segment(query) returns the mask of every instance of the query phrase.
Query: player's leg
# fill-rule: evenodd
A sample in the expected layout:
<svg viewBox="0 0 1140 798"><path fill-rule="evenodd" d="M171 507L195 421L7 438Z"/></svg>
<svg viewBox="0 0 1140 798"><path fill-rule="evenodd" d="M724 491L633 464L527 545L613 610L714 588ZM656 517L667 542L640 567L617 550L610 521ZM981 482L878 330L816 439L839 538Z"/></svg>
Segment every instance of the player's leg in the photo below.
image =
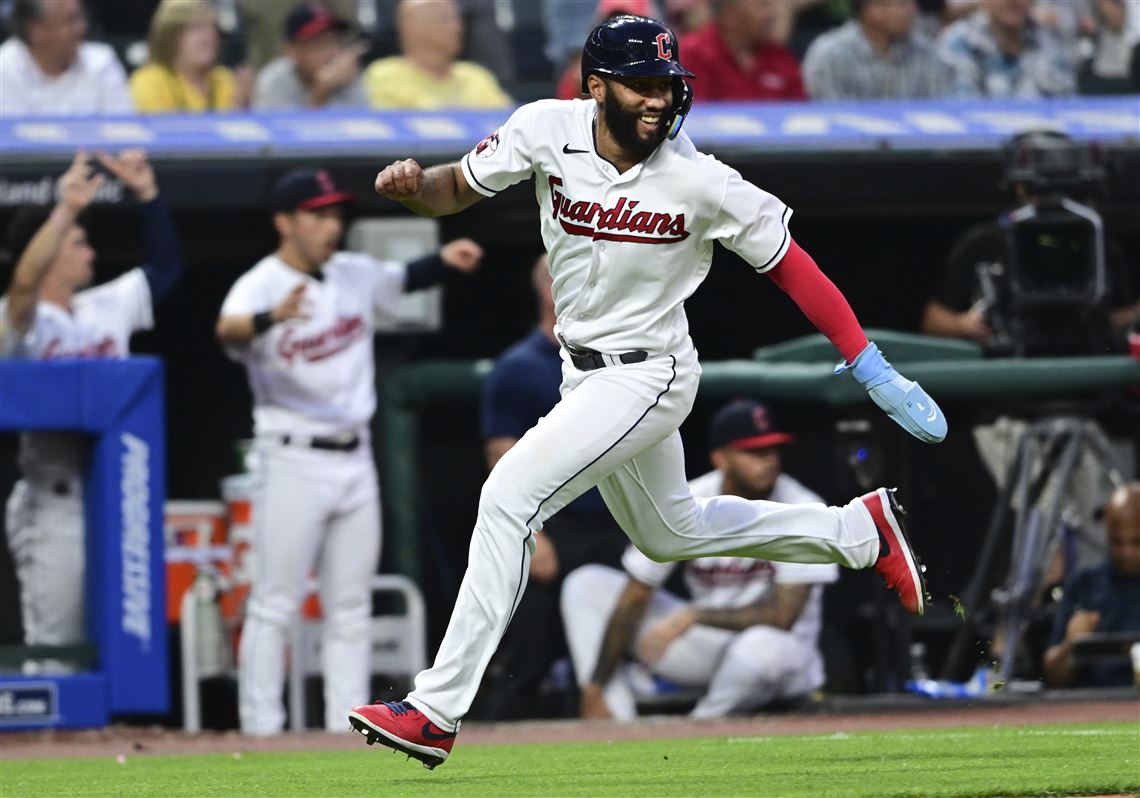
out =
<svg viewBox="0 0 1140 798"><path fill-rule="evenodd" d="M695 718L713 718L761 707L777 699L804 695L820 686L815 659L817 655L810 647L790 632L767 626L755 626L735 634L727 646L709 685L707 693L697 704L690 715Z"/></svg>
<svg viewBox="0 0 1140 798"><path fill-rule="evenodd" d="M254 532L252 589L242 633L239 655L239 712L242 731L249 734L276 734L283 730L285 717L282 699L285 676L285 653L289 630L296 619L307 578L312 568L332 497L318 458L308 450L271 443L259 443L259 482L253 504Z"/></svg>
<svg viewBox="0 0 1140 798"><path fill-rule="evenodd" d="M591 564L572 571L564 578L560 600L563 624L578 686L582 687L590 680L596 665L608 621L628 580L628 575L623 571L603 565ZM623 669L619 667L603 691L606 703L613 717L620 720L632 720L636 715L636 706L632 690L624 677Z"/></svg>
<svg viewBox="0 0 1140 798"><path fill-rule="evenodd" d="M532 530L635 453L650 447L674 431L690 410L696 386L696 373L679 368L674 357L572 375L562 401L501 458L483 487L466 571L448 628L432 668L418 675L409 702L442 729L454 730L459 719L466 714L484 672L526 587L532 544Z"/></svg>
<svg viewBox="0 0 1140 798"><path fill-rule="evenodd" d="M368 701L371 670L371 581L377 570L381 544L380 502L370 449L351 463L340 464L352 471L351 482L355 496L346 497L345 504L349 509L339 512L329 520L320 555L320 592L324 618L322 640L322 670L324 678L325 728L331 731L346 731L345 712Z"/></svg>
<svg viewBox="0 0 1140 798"><path fill-rule="evenodd" d="M78 480L63 480L68 492L64 496L50 484L22 480L16 484L7 506L6 522L9 545L21 591L21 611L27 645L69 645L83 642L86 637L84 625L85 583L85 537L84 508Z"/></svg>
<svg viewBox="0 0 1140 798"><path fill-rule="evenodd" d="M613 515L636 546L653 559L667 561L722 555L811 563L837 562L852 568L863 568L875 563L879 549L878 531L866 506L858 499L840 508L816 504L792 505L724 496L706 499L692 497L684 472L684 456L679 433L674 433L661 443L630 458L598 485Z"/></svg>
<svg viewBox="0 0 1140 798"><path fill-rule="evenodd" d="M709 684L724 655L726 649L735 635L731 631L703 625L694 625L676 638L666 648L657 662L652 664L651 669L654 673L675 684L687 687L703 687ZM656 601L651 614L647 614L648 622L639 632L639 638L652 628L652 623L663 619L669 614L684 606L685 602L659 590L660 595L668 597L672 602L663 606Z"/></svg>

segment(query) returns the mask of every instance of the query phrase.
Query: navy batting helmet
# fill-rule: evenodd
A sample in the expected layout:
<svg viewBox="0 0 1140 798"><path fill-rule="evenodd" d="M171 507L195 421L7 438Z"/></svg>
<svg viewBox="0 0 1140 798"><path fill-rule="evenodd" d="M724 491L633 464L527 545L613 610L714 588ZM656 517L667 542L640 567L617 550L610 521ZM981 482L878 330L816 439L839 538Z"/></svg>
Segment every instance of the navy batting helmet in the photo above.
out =
<svg viewBox="0 0 1140 798"><path fill-rule="evenodd" d="M595 73L617 77L672 77L674 82L671 115L665 122L669 138L675 138L692 104L692 91L684 77L696 77L679 63L679 44L673 31L661 22L644 17L629 15L611 17L599 25L591 32L583 48L581 67L583 92L588 92L587 81L589 75Z"/></svg>

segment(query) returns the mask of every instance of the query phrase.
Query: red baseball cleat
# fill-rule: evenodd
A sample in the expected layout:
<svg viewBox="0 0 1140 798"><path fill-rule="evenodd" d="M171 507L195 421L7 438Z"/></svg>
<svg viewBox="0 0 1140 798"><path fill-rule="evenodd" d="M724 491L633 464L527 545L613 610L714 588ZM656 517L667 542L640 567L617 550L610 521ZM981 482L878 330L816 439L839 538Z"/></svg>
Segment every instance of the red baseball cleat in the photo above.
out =
<svg viewBox="0 0 1140 798"><path fill-rule="evenodd" d="M426 768L433 769L448 758L457 733L442 730L421 713L417 708L407 701L377 703L358 706L349 712L349 721L352 727L366 737L369 746L377 742L420 760Z"/></svg>
<svg viewBox="0 0 1140 798"><path fill-rule="evenodd" d="M931 599L925 583L924 573L925 568L913 552L906 533L905 521L906 513L896 497L896 489L881 488L860 498L870 513L879 531L881 550L874 567L888 587L896 591L904 608L911 614L923 615Z"/></svg>

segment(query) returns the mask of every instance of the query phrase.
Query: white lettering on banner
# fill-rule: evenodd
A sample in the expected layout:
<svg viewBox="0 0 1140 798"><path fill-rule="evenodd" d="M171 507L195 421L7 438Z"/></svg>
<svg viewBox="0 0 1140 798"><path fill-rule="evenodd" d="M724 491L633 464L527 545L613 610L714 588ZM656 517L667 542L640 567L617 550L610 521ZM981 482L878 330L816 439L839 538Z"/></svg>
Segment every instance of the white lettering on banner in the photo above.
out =
<svg viewBox="0 0 1140 798"><path fill-rule="evenodd" d="M151 589L150 534L149 447L142 439L129 433L123 433L121 438L123 445L121 486L122 538L121 545L122 567L122 627L125 632L138 638L144 649L149 648L151 636Z"/></svg>
<svg viewBox="0 0 1140 798"><path fill-rule="evenodd" d="M735 135L767 135L767 127L763 121L744 114L733 114L719 113L710 115L706 123L709 127L719 133Z"/></svg>
<svg viewBox="0 0 1140 798"><path fill-rule="evenodd" d="M852 128L860 132L872 135L899 135L907 132L905 126L891 119L862 114L846 113L836 113L831 116L835 124L841 125Z"/></svg>
<svg viewBox="0 0 1140 798"><path fill-rule="evenodd" d="M828 119L822 114L816 113L792 113L784 120L780 131L785 135L827 135L830 127Z"/></svg>
<svg viewBox="0 0 1140 798"><path fill-rule="evenodd" d="M0 179L0 206L6 207L26 205L48 205L59 197L57 181L49 176L41 178L24 180ZM101 204L112 204L120 202L124 197L124 187L119 181L107 180L97 189L93 202Z"/></svg>
<svg viewBox="0 0 1140 798"><path fill-rule="evenodd" d="M53 196L54 182L52 178L46 176L38 180L19 181L4 179L0 180L0 206L14 206L27 204L34 205L49 205Z"/></svg>
<svg viewBox="0 0 1140 798"><path fill-rule="evenodd" d="M962 134L967 132L967 127L959 120L949 114L941 112L906 112L903 118L923 133L936 134Z"/></svg>
<svg viewBox="0 0 1140 798"><path fill-rule="evenodd" d="M49 717L53 714L51 710L51 704L48 695L25 697L20 696L15 690L0 691L0 717L9 718L15 718L31 716Z"/></svg>

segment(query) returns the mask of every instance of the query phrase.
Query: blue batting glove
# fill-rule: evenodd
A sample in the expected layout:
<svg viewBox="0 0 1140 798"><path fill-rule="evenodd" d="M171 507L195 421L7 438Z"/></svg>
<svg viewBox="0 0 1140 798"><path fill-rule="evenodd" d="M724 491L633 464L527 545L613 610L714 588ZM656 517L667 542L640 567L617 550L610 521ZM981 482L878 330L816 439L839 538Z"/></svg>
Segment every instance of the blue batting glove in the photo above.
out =
<svg viewBox="0 0 1140 798"><path fill-rule="evenodd" d="M935 402L918 383L903 378L885 358L874 343L870 341L851 364L842 363L835 368L836 375L849 369L856 380L862 384L874 402L896 422L916 438L928 443L942 442L947 433L947 420Z"/></svg>

